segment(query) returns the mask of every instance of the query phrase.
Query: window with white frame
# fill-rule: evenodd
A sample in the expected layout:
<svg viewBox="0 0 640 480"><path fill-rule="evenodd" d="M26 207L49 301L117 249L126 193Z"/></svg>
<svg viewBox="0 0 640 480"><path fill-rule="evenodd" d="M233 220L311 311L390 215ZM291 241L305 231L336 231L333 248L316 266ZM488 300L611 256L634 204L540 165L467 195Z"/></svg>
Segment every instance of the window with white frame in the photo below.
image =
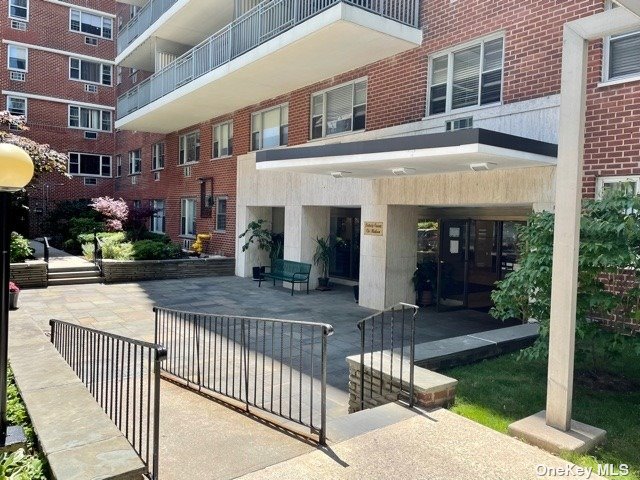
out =
<svg viewBox="0 0 640 480"><path fill-rule="evenodd" d="M288 144L288 104L287 104L252 114L252 125L251 150L258 150L272 148Z"/></svg>
<svg viewBox="0 0 640 480"><path fill-rule="evenodd" d="M69 127L88 130L105 131L111 131L112 117L111 111L71 105L69 107Z"/></svg>
<svg viewBox="0 0 640 480"><path fill-rule="evenodd" d="M597 194L598 198L602 198L606 192L613 191L620 191L630 195L640 195L640 175L636 175L634 176L625 176L599 177L597 180Z"/></svg>
<svg viewBox="0 0 640 480"><path fill-rule="evenodd" d="M640 76L640 31L636 31L628 33L605 38L604 45L604 56L603 81L616 80ZM608 8L617 8L618 5L609 0L607 3Z"/></svg>
<svg viewBox="0 0 640 480"><path fill-rule="evenodd" d="M216 231L225 231L227 222L227 197L218 197L216 200Z"/></svg>
<svg viewBox="0 0 640 480"><path fill-rule="evenodd" d="M7 98L7 109L12 115L23 116L26 118L27 112L27 99L23 97L9 96Z"/></svg>
<svg viewBox="0 0 640 480"><path fill-rule="evenodd" d="M129 152L129 174L132 175L141 173L141 166L142 162L141 155L141 149L137 149Z"/></svg>
<svg viewBox="0 0 640 480"><path fill-rule="evenodd" d="M503 58L503 47L504 41L502 37L480 41L473 45L432 57L430 64L429 115L444 113L468 107L499 103L502 98Z"/></svg>
<svg viewBox="0 0 640 480"><path fill-rule="evenodd" d="M85 176L111 177L111 156L95 154L85 153L70 152L68 156L68 171L70 175Z"/></svg>
<svg viewBox="0 0 640 480"><path fill-rule="evenodd" d="M179 136L179 163L180 165L193 163L199 161L200 151L200 132L198 131Z"/></svg>
<svg viewBox="0 0 640 480"><path fill-rule="evenodd" d="M117 77L116 84L119 85L122 83L122 74L123 76L122 68L123 67L119 66L117 68Z"/></svg>
<svg viewBox="0 0 640 480"><path fill-rule="evenodd" d="M107 39L112 39L113 20L110 17L98 15L84 11L75 9L70 9L70 30Z"/></svg>
<svg viewBox="0 0 640 480"><path fill-rule="evenodd" d="M151 200L151 207L153 211L151 222L151 231L155 233L165 233L166 229L165 206L164 200Z"/></svg>
<svg viewBox="0 0 640 480"><path fill-rule="evenodd" d="M165 158L165 142L157 142L152 147L152 170L159 170L164 168Z"/></svg>
<svg viewBox="0 0 640 480"><path fill-rule="evenodd" d="M69 75L71 79L87 82L111 86L112 82L112 66L110 65L71 57L69 65L70 71Z"/></svg>
<svg viewBox="0 0 640 480"><path fill-rule="evenodd" d="M28 69L28 49L25 47L9 44L8 47L8 69L11 70L22 71L26 72Z"/></svg>
<svg viewBox="0 0 640 480"><path fill-rule="evenodd" d="M122 175L122 155L118 154L117 156L116 154L116 177L121 177Z"/></svg>
<svg viewBox="0 0 640 480"><path fill-rule="evenodd" d="M341 133L361 130L365 129L367 92L367 80L364 79L335 87L312 95L311 102L311 138L314 139Z"/></svg>
<svg viewBox="0 0 640 480"><path fill-rule="evenodd" d="M23 21L28 21L29 15L29 0L9 0L9 17L15 19Z"/></svg>
<svg viewBox="0 0 640 480"><path fill-rule="evenodd" d="M195 237L196 231L196 199L181 199L181 236Z"/></svg>
<svg viewBox="0 0 640 480"><path fill-rule="evenodd" d="M232 150L233 132L233 121L229 121L213 127L213 145L212 158L218 158L232 155L233 149Z"/></svg>

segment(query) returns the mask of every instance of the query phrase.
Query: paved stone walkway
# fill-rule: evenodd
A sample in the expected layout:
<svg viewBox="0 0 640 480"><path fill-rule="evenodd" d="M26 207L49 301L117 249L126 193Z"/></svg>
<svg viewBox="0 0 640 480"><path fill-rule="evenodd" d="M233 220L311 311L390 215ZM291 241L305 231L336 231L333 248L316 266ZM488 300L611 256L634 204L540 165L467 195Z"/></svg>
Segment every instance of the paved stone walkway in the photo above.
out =
<svg viewBox="0 0 640 480"><path fill-rule="evenodd" d="M87 267L92 266L93 264L81 257L72 255L56 248L50 247L49 252L50 255L49 260L49 268L55 268L78 267L78 266ZM34 256L38 259L44 259L44 243L30 239L29 244L34 250Z"/></svg>

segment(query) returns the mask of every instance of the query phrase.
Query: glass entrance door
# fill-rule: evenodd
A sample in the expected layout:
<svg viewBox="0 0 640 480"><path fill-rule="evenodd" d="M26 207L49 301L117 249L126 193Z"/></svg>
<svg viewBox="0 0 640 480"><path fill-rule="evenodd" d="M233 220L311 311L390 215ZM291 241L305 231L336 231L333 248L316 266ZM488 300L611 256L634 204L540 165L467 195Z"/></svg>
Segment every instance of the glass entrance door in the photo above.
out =
<svg viewBox="0 0 640 480"><path fill-rule="evenodd" d="M330 223L330 235L334 254L330 266L330 276L352 280L358 280L359 276L360 246L360 209L335 208L337 209L332 209Z"/></svg>
<svg viewBox="0 0 640 480"><path fill-rule="evenodd" d="M468 249L469 239L469 220L442 220L441 225L441 237L438 271L437 294L437 311L447 311L467 308L467 265L469 253Z"/></svg>

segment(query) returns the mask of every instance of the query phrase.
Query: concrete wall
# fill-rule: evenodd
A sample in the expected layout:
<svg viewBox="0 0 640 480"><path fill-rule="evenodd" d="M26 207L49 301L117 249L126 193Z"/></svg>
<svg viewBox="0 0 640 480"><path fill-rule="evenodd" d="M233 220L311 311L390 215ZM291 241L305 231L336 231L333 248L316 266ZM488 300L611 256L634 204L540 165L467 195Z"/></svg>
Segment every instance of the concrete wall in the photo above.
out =
<svg viewBox="0 0 640 480"><path fill-rule="evenodd" d="M12 263L10 266L10 280L16 283L21 288L46 288L47 284L48 264L41 260L37 260L33 261L28 261L24 263Z"/></svg>

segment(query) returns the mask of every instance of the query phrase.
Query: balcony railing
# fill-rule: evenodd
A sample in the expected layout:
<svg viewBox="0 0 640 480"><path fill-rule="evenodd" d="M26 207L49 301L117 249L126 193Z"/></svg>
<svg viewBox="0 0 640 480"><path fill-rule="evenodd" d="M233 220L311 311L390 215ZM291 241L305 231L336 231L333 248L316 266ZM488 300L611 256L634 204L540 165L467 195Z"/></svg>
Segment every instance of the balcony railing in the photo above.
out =
<svg viewBox="0 0 640 480"><path fill-rule="evenodd" d="M143 6L133 18L118 32L117 49L119 55L126 48L140 35L154 23L169 9L178 1L176 0L151 0Z"/></svg>
<svg viewBox="0 0 640 480"><path fill-rule="evenodd" d="M119 119L143 107L201 76L212 71L332 6L342 3L355 6L392 20L417 28L419 23L419 0L265 0L204 41L199 44L147 79L118 98L117 107L117 118Z"/></svg>

